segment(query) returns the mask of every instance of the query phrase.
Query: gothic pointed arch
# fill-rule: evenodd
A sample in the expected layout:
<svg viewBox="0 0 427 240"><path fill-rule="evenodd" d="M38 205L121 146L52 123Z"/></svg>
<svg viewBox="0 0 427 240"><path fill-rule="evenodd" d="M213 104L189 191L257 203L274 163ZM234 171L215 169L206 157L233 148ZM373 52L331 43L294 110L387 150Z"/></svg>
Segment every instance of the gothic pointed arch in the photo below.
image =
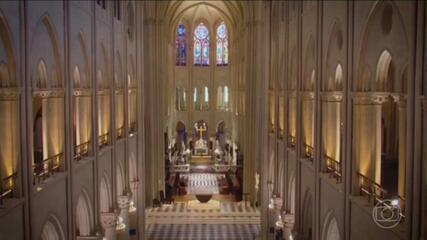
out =
<svg viewBox="0 0 427 240"><path fill-rule="evenodd" d="M316 77L315 73L316 69L315 70L316 62L315 43L312 36L310 35L305 49L304 64L304 70L302 82L302 86L304 91L314 91L314 84L316 79L314 78Z"/></svg>
<svg viewBox="0 0 427 240"><path fill-rule="evenodd" d="M83 73L81 78L80 87L87 88L91 87L92 83L91 85L90 66L91 66L90 63L88 52L88 50L86 46L84 34L83 32L79 32L78 34L78 38L82 53L84 66L82 71Z"/></svg>
<svg viewBox="0 0 427 240"><path fill-rule="evenodd" d="M125 175L124 171L123 166L121 163L117 163L116 179L117 193L116 191L117 196L120 196L124 194L126 186L125 185Z"/></svg>
<svg viewBox="0 0 427 240"><path fill-rule="evenodd" d="M0 13L0 48L5 54L5 59L0 59L0 88L11 88L18 87L16 76L16 66L14 50L10 30L7 21L1 12Z"/></svg>
<svg viewBox="0 0 427 240"><path fill-rule="evenodd" d="M321 239L324 240L340 240L341 238L340 232L337 219L333 210L330 210L327 214L323 222L322 233Z"/></svg>
<svg viewBox="0 0 427 240"><path fill-rule="evenodd" d="M302 215L302 232L305 237L307 237L307 239L311 239L313 234L313 200L312 195L310 189L307 189L304 194L303 203L301 211Z"/></svg>
<svg viewBox="0 0 427 240"><path fill-rule="evenodd" d="M187 29L185 24L181 21L180 21L176 28L175 42L176 56L176 65L179 66L185 66L187 62L187 51L188 53L187 44Z"/></svg>
<svg viewBox="0 0 427 240"><path fill-rule="evenodd" d="M86 191L83 188L78 198L76 206L76 228L78 236L89 236L93 230L94 224L92 205L89 197Z"/></svg>
<svg viewBox="0 0 427 240"><path fill-rule="evenodd" d="M55 215L51 214L47 219L42 229L40 238L42 239L40 240L65 240L65 236L61 224L59 220Z"/></svg>
<svg viewBox="0 0 427 240"><path fill-rule="evenodd" d="M344 46L345 44L343 32L341 25L341 23L338 19L334 19L329 35L328 44L326 50L326 57L325 61L326 71L326 78L324 78L322 90L327 91L342 91L342 73L343 71L341 63L345 61L343 52L345 48ZM338 69L341 72L340 78L337 78Z"/></svg>
<svg viewBox="0 0 427 240"><path fill-rule="evenodd" d="M228 64L229 53L228 38L228 32L227 27L224 21L223 21L217 26L216 31L216 62L217 66L227 66Z"/></svg>
<svg viewBox="0 0 427 240"><path fill-rule="evenodd" d="M193 41L193 51L194 65L197 66L209 66L210 62L210 42L209 29L206 23L202 21L202 22L198 23L196 27L195 26Z"/></svg>
<svg viewBox="0 0 427 240"><path fill-rule="evenodd" d="M401 78L396 76L402 73L409 60L409 42L411 37L408 33L403 19L399 9L394 1L379 1L374 3L362 32L360 48L358 50L358 56L356 70L357 75L354 79L352 86L353 91L364 92L386 92L403 93L407 86L402 86ZM387 83L383 82L383 79L379 80L376 76L377 72L371 72L371 76L368 78L366 73L367 69L378 69L377 64L382 63L384 67L391 58L393 60L389 70L394 72L397 75L389 78ZM384 59L379 63L378 59ZM400 44L395 44L397 42Z"/></svg>
<svg viewBox="0 0 427 240"><path fill-rule="evenodd" d="M33 87L38 88L48 87L53 88L60 88L63 86L62 71L62 67L61 65L62 61L58 43L56 31L54 25L50 19L49 15L45 13L41 18L34 32L32 42L31 48L33 59L32 57L33 73ZM40 59L44 60L47 72L47 82L46 86L38 86L37 75L39 64Z"/></svg>
<svg viewBox="0 0 427 240"><path fill-rule="evenodd" d="M108 177L107 174L104 173L100 183L100 198L99 196L100 202L100 212L109 212L112 204L111 185Z"/></svg>

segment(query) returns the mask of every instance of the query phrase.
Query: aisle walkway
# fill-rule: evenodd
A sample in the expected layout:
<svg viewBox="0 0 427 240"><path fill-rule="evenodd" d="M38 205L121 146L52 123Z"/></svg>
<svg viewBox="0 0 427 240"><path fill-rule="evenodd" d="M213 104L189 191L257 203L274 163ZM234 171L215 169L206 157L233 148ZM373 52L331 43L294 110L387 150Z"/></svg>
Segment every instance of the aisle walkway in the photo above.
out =
<svg viewBox="0 0 427 240"><path fill-rule="evenodd" d="M153 240L167 240L176 239L195 240L210 239L214 240L218 239L225 240L251 240L256 239L260 230L260 215L258 210L242 203L210 201L208 205L199 204L196 202L178 202L171 206L164 206L160 208L146 210L146 239Z"/></svg>

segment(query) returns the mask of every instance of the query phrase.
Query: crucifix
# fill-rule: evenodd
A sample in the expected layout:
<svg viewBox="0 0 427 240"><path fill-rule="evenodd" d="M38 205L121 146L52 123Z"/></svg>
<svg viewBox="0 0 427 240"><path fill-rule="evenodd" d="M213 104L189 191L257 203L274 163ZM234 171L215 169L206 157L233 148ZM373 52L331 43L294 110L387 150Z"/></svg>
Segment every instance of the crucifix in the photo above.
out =
<svg viewBox="0 0 427 240"><path fill-rule="evenodd" d="M200 132L199 133L199 139L203 139L203 132L205 132L207 130L206 125L204 122L203 125L198 128L197 127L197 122L196 124L196 131Z"/></svg>

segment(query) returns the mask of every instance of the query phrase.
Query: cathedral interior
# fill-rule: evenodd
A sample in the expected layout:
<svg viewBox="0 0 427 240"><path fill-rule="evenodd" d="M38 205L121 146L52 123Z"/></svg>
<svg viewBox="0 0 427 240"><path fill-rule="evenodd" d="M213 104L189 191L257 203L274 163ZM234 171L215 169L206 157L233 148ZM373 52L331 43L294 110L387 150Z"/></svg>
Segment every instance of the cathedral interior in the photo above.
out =
<svg viewBox="0 0 427 240"><path fill-rule="evenodd" d="M154 1L120 0L0 1L0 240L279 240L427 240L427 4L423 1L328 1Z"/></svg>

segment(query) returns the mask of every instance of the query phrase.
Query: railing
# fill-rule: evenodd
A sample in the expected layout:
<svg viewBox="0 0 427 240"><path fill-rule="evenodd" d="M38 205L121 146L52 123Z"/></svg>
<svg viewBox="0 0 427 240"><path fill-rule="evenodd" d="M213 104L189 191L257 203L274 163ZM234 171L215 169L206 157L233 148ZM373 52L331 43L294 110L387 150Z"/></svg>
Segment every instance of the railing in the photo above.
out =
<svg viewBox="0 0 427 240"><path fill-rule="evenodd" d="M391 196L386 196L388 191L379 184L358 172L357 174L359 179L359 187L360 195L363 196L368 195L368 199L369 203L373 197L373 205L380 203L389 208L394 208L395 204L394 201L396 201L399 209L399 213L401 217L402 222L405 218L405 204L406 200L403 196L398 196L398 199L385 199ZM392 200L391 201L391 205L388 201Z"/></svg>
<svg viewBox="0 0 427 240"><path fill-rule="evenodd" d="M78 161L82 159L82 157L88 156L89 150L90 141L89 141L82 143L74 147L74 159Z"/></svg>
<svg viewBox="0 0 427 240"><path fill-rule="evenodd" d="M116 134L117 132L116 138L119 139L123 138L124 134L124 126L121 127L116 129Z"/></svg>
<svg viewBox="0 0 427 240"><path fill-rule="evenodd" d="M137 122L134 122L130 123L130 128L129 129L130 133L136 132L137 130Z"/></svg>
<svg viewBox="0 0 427 240"><path fill-rule="evenodd" d="M329 173L331 178L332 177L335 178L337 182L338 183L342 182L342 171L341 162L338 161L326 155L324 155L324 157L326 165L326 169L327 173Z"/></svg>
<svg viewBox="0 0 427 240"><path fill-rule="evenodd" d="M58 153L60 154L55 155L44 160L42 162L33 164L33 185L35 185L37 179L37 183L39 183L52 175L54 175L54 172L59 172L60 170L60 164L62 160L62 153Z"/></svg>
<svg viewBox="0 0 427 240"><path fill-rule="evenodd" d="M295 148L296 144L296 137L289 135L288 144L289 147L294 148Z"/></svg>
<svg viewBox="0 0 427 240"><path fill-rule="evenodd" d="M109 139L109 134L108 132L104 134L99 136L98 139L98 144L100 148L101 146L101 148L107 145L108 145Z"/></svg>
<svg viewBox="0 0 427 240"><path fill-rule="evenodd" d="M312 162L313 162L313 157L314 149L313 147L309 145L304 143L303 145L304 149L304 156L309 160Z"/></svg>
<svg viewBox="0 0 427 240"><path fill-rule="evenodd" d="M368 196L368 201L372 201L371 200L372 197L375 204L384 200L385 195L387 192L381 185L370 179L362 174L358 172L357 175L359 179L359 187L360 195L363 196Z"/></svg>
<svg viewBox="0 0 427 240"><path fill-rule="evenodd" d="M3 199L9 197L13 197L13 190L15 189L15 185L17 173L16 172L7 177L2 179L2 180L0 183L0 205L4 204L3 203Z"/></svg>

